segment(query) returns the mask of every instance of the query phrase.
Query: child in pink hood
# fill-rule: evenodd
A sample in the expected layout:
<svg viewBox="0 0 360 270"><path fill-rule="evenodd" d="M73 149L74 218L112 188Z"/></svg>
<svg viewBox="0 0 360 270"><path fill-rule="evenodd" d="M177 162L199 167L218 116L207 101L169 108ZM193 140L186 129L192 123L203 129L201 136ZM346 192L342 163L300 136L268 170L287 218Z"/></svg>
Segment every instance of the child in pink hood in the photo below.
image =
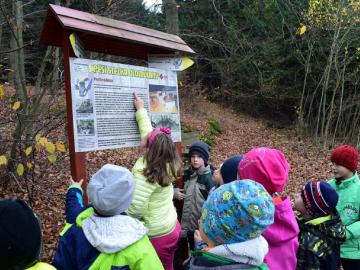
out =
<svg viewBox="0 0 360 270"><path fill-rule="evenodd" d="M290 166L282 152L276 149L263 147L259 148L255 148L246 153L238 166L238 174L241 179L251 179L263 185L270 195L272 195L275 207L274 223L268 227L262 235L268 241L269 247L269 252L264 259L270 270L292 270L296 269L296 255L298 247L298 236L299 230L297 222L292 209L291 203L288 197L279 197L275 194L282 191L288 179L288 174Z"/></svg>

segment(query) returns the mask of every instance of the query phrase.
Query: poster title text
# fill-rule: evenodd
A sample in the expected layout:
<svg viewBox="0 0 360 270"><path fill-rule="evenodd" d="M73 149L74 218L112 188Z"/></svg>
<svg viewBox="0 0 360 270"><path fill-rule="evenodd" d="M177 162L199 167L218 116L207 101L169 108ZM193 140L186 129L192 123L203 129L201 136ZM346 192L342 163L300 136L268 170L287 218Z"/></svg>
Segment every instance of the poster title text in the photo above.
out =
<svg viewBox="0 0 360 270"><path fill-rule="evenodd" d="M153 79L157 79L161 76L158 72L154 72L138 70L121 68L110 66L103 65L99 64L91 64L93 65L89 65L89 72L95 73L106 74L117 75L122 76L135 77Z"/></svg>

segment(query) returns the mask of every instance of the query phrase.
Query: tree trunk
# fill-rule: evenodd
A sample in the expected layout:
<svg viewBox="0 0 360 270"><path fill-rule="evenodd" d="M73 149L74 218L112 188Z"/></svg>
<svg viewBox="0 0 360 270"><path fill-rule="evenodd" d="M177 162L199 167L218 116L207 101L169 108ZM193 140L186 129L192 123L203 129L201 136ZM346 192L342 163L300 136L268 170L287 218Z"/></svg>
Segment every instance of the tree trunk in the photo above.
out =
<svg viewBox="0 0 360 270"><path fill-rule="evenodd" d="M2 43L2 37L3 25L1 22L0 27L0 48L3 48L1 47ZM2 23L3 20L1 12L0 15L0 20ZM2 55L0 58L1 63L2 61L1 62L2 59Z"/></svg>
<svg viewBox="0 0 360 270"><path fill-rule="evenodd" d="M334 61L335 62L334 64L336 72L336 84L333 90L332 97L330 102L330 106L328 114L326 116L327 119L324 118L326 121L324 133L324 143L326 144L327 142L330 125L332 123L334 107L335 107L335 99L338 89L339 89L342 77L339 71L338 54L338 49L335 54ZM344 62L344 67L345 69L346 65Z"/></svg>
<svg viewBox="0 0 360 270"><path fill-rule="evenodd" d="M15 26L13 30L10 43L12 52L11 55L10 65L12 70L14 70L14 81L15 79L14 86L15 84L17 98L22 102L20 103L25 103L27 98L25 78L24 56L24 52L23 45L24 47L22 31L23 33L23 14L22 1L17 1L13 3L13 12L15 15Z"/></svg>
<svg viewBox="0 0 360 270"><path fill-rule="evenodd" d="M166 29L167 33L173 34L177 35L179 33L179 29L178 10L176 0L163 0L164 5L165 7L166 25Z"/></svg>
<svg viewBox="0 0 360 270"><path fill-rule="evenodd" d="M49 75L49 79L51 87L50 88L50 93L53 97L54 96L58 93L60 85L60 74L59 70L60 62L60 49L58 48L56 48L54 52L54 58L52 59L53 69L51 73ZM56 0L55 3L56 5L60 5L60 1L58 0Z"/></svg>
<svg viewBox="0 0 360 270"><path fill-rule="evenodd" d="M336 123L333 134L332 143L333 144L335 143L335 139L337 135L337 132L338 128L342 113L342 109L344 93L345 83L345 79L346 63L346 55L343 57L345 58L344 63L342 74L342 80L341 78L342 83L341 88L341 94L340 98L339 109L337 117Z"/></svg>
<svg viewBox="0 0 360 270"><path fill-rule="evenodd" d="M11 170L15 169L14 168L14 163L16 159L18 150L18 146L22 138L25 126L28 124L27 113L27 102L28 96L26 90L24 60L23 38L22 34L23 28L23 14L22 1L17 1L13 3L13 12L15 15L15 27L12 32L11 42L10 43L14 51L10 54L12 55L11 62L11 67L14 71L14 78L15 82L16 94L17 98L21 101L22 110L21 114L18 114L18 119L14 134L13 135L13 141L10 153L10 161L7 167Z"/></svg>
<svg viewBox="0 0 360 270"><path fill-rule="evenodd" d="M311 43L309 46L309 51L306 59L305 66L305 74L304 78L302 91L299 105L298 120L298 132L302 135L304 135L305 121L304 122L305 100L305 94L307 87L307 82L308 76L310 72L310 62L312 55L312 49L313 47Z"/></svg>
<svg viewBox="0 0 360 270"><path fill-rule="evenodd" d="M338 40L340 31L340 27L338 27L334 33L334 34L330 51L328 58L327 64L325 68L323 78L324 76L324 81L322 85L322 90L320 102L318 110L317 118L316 131L316 141L320 135L321 139L324 139L325 131L325 124L327 117L326 113L327 105L326 96L327 98L327 93L329 85L331 72L334 62L334 58L336 53L335 51L338 44ZM321 121L321 126L320 124Z"/></svg>

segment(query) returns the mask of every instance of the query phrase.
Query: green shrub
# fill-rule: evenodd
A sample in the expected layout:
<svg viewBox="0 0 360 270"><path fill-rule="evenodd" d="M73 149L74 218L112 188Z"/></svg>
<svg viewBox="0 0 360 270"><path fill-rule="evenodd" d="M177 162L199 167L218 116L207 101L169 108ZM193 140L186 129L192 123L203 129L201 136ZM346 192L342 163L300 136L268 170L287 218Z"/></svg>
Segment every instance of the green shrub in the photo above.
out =
<svg viewBox="0 0 360 270"><path fill-rule="evenodd" d="M200 140L201 140L208 144L210 147L216 144L216 136L223 132L222 131L220 124L217 120L213 119L209 119L208 122L208 129L200 134Z"/></svg>

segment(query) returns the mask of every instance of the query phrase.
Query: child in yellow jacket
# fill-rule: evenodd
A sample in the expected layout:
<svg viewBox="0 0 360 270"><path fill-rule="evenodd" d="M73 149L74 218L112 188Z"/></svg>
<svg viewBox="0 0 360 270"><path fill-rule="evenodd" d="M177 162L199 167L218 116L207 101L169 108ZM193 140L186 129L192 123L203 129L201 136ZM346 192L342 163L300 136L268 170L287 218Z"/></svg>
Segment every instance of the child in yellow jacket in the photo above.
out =
<svg viewBox="0 0 360 270"><path fill-rule="evenodd" d="M134 103L136 110L136 119L139 127L141 139L145 142L145 154L137 160L132 170L135 180L135 188L134 197L128 212L129 215L142 221L149 230L148 235L165 269L165 270L173 270L173 260L175 251L181 232L180 225L177 219L177 214L173 202L174 193L172 184L180 174L182 164L176 148L170 136L172 130L165 128L153 130L150 119L146 110L142 99L135 94L135 99Z"/></svg>

